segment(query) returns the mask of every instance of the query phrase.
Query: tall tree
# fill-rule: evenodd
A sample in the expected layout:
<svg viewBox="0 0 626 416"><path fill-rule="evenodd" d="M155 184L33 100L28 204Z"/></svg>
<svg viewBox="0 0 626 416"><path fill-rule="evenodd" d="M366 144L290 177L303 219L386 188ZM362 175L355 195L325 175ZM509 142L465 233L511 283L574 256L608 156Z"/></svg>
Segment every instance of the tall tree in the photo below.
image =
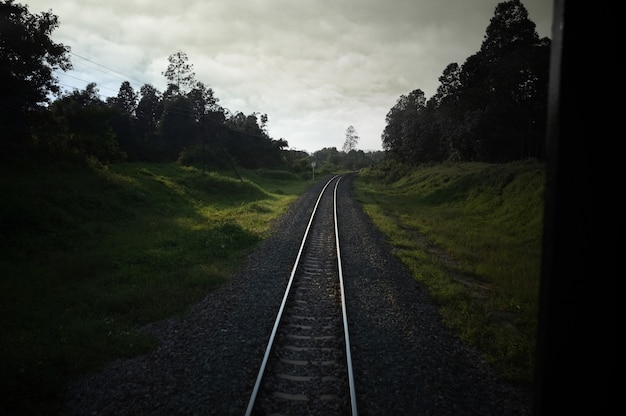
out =
<svg viewBox="0 0 626 416"><path fill-rule="evenodd" d="M188 89L192 88L195 81L195 74L193 71L193 65L188 62L188 56L183 51L177 51L176 53L169 55L168 60L169 64L166 70L163 74L169 81L168 90L171 90L171 94L185 94Z"/></svg>
<svg viewBox="0 0 626 416"><path fill-rule="evenodd" d="M417 117L414 160L415 163L441 162L447 159L449 154L448 144L442 132L442 128L439 116L439 111L434 100L430 99L419 113Z"/></svg>
<svg viewBox="0 0 626 416"><path fill-rule="evenodd" d="M118 92L117 96L109 99L108 102L115 108L119 110L124 114L134 117L138 102L138 94L134 90L131 85L129 81L124 81L121 85Z"/></svg>
<svg viewBox="0 0 626 416"><path fill-rule="evenodd" d="M528 151L531 133L543 136L543 128L536 126L545 125L545 99L547 92L547 71L549 59L549 39L539 39L535 29L535 25L528 17L528 12L519 0L508 0L497 5L480 49L477 53L469 57L463 65L460 78L462 86L460 92L459 106L464 114L472 114L471 120L473 124L467 131L477 139L477 152L481 160L493 162L509 161L530 155Z"/></svg>
<svg viewBox="0 0 626 416"><path fill-rule="evenodd" d="M348 168L354 170L356 167L356 148L359 138L357 134L356 129L351 125L346 129L345 136L345 140L343 145L342 150L347 156L346 164Z"/></svg>
<svg viewBox="0 0 626 416"><path fill-rule="evenodd" d="M124 81L121 85L117 96L108 98L107 103L113 111L110 123L119 143L120 149L127 153L129 160L141 160L142 150L141 136L135 130L136 111L138 103L138 95L134 90L129 81Z"/></svg>
<svg viewBox="0 0 626 416"><path fill-rule="evenodd" d="M461 161L475 160L479 141L471 133L476 118L469 105L468 95L462 96L464 85L461 78L462 68L456 63L451 63L444 70L439 79L440 84L434 96L427 102L428 118L431 123L429 127L432 134L438 135L438 146L442 160ZM465 65L469 65L473 61L469 58ZM435 144L433 139L430 144Z"/></svg>
<svg viewBox="0 0 626 416"><path fill-rule="evenodd" d="M357 133L355 128L351 125L346 129L345 136L345 140L342 149L343 152L348 153L353 150L355 150L359 140L359 137Z"/></svg>
<svg viewBox="0 0 626 416"><path fill-rule="evenodd" d="M10 158L12 153L23 147L30 134L29 119L32 114L50 101L50 95L57 95L61 92L57 80L53 74L54 70L71 70L71 63L68 56L69 47L53 42L50 37L59 24L58 17L49 11L38 14L30 13L27 6L17 3L13 0L0 1L0 83L0 126L2 139L0 155Z"/></svg>
<svg viewBox="0 0 626 416"><path fill-rule="evenodd" d="M509 0L500 3L496 6L494 15L486 29L486 33L480 49L488 61L498 60L504 55L518 49L520 45L533 46L539 41L535 23L529 19L527 10L520 0Z"/></svg>
<svg viewBox="0 0 626 416"><path fill-rule="evenodd" d="M199 142L201 152L200 154L201 162L203 167L208 159L216 160L218 158L214 156L222 150L221 143L216 142L222 129L225 118L223 110L219 104L219 100L215 95L213 90L200 81L197 81L187 96L191 102L197 127L197 132L196 137ZM194 156L193 152L187 152L186 155L190 159L189 155ZM198 162L195 160L188 160L188 162Z"/></svg>
<svg viewBox="0 0 626 416"><path fill-rule="evenodd" d="M161 117L163 112L163 105L160 92L155 87L150 84L145 84L140 89L140 98L135 112L136 114L137 132L145 139L147 139L150 133L154 133L157 127L157 124Z"/></svg>
<svg viewBox="0 0 626 416"><path fill-rule="evenodd" d="M461 69L457 63L450 63L444 70L442 74L438 79L440 83L435 95L430 99L434 101L435 106L438 107L445 101L455 101L458 97L458 93L461 87L461 82L460 77Z"/></svg>
<svg viewBox="0 0 626 416"><path fill-rule="evenodd" d="M195 118L199 121L210 112L220 112L222 111L219 105L219 99L214 95L214 91L203 83L199 81L196 81L193 87L187 95L192 102Z"/></svg>
<svg viewBox="0 0 626 416"><path fill-rule="evenodd" d="M394 106L388 113L386 117L387 124L382 134L383 148L393 157L403 162L414 163L417 161L417 153L419 149L417 142L419 140L420 126L420 115L424 110L426 106L426 101L424 93L420 88L412 91L407 95L401 95Z"/></svg>

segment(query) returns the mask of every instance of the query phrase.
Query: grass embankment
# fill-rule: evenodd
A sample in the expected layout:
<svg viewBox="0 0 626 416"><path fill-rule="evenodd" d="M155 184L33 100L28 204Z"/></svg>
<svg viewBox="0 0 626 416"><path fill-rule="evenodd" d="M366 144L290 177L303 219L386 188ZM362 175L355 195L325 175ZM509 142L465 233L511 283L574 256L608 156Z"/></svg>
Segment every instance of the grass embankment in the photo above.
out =
<svg viewBox="0 0 626 416"><path fill-rule="evenodd" d="M36 414L53 413L63 384L71 377L97 368L115 358L132 356L149 351L155 341L136 330L142 324L174 316L181 316L210 291L227 281L240 260L265 236L270 224L311 182L285 172L257 171L243 173L244 181L227 174L202 172L196 169L164 164L120 164L104 168L40 169L0 172L0 320L1 324L0 367L2 398L0 412L14 410L18 414Z"/></svg>
<svg viewBox="0 0 626 416"><path fill-rule="evenodd" d="M357 196L378 227L389 237L396 254L408 267L417 279L427 286L438 305L445 324L458 333L463 340L478 347L501 372L504 378L528 387L533 384L534 372L543 222L545 165L529 161L498 165L473 163L442 165L400 172L380 169L363 171L355 182Z"/></svg>

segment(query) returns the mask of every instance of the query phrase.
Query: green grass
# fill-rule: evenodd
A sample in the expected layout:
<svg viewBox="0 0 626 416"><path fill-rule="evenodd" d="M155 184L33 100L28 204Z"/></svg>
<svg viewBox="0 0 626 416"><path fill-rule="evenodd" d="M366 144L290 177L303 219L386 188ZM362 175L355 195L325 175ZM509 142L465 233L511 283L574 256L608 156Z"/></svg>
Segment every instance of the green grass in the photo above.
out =
<svg viewBox="0 0 626 416"><path fill-rule="evenodd" d="M149 351L156 343L136 329L143 324L184 314L210 291L227 282L242 258L266 237L271 223L311 184L310 178L270 170L240 171L243 181L231 172L206 172L173 164L127 164L96 168L35 168L19 170L0 169L0 384L3 394L1 413L19 409L21 414L53 414L63 387L69 378L98 368L116 358L134 356ZM418 279L426 284L439 307L445 323L465 340L480 348L507 379L527 385L532 381L539 281L545 166L531 161L500 165L476 164L443 165L413 170L362 170L354 184L357 196L378 227L389 236L396 252Z"/></svg>
<svg viewBox="0 0 626 416"><path fill-rule="evenodd" d="M398 172L398 168L362 171L355 182L357 196L378 227L388 236L398 257L410 268L416 279L426 284L438 306L445 324L459 334L462 339L479 348L507 380L528 387L533 384L534 374L543 217L545 165L532 160L501 165L472 163L462 164L446 164Z"/></svg>
<svg viewBox="0 0 626 416"><path fill-rule="evenodd" d="M230 173L206 172L173 164L120 164L101 168L42 168L25 171L1 170L0 175L0 318L2 337L0 344L0 387L3 393L1 410L29 414L53 413L61 393L61 386L71 377L99 367L116 358L135 356L154 348L154 340L136 329L143 324L184 314L210 291L227 282L240 261L267 235L270 225L312 182L285 172L242 171L243 181Z"/></svg>

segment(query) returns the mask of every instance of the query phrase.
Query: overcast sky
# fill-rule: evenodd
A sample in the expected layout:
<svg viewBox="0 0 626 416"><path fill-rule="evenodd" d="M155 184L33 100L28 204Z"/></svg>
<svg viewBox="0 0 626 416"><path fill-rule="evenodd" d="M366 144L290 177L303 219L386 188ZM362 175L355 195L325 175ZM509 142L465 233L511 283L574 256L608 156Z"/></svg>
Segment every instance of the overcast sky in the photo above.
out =
<svg viewBox="0 0 626 416"><path fill-rule="evenodd" d="M449 63L463 64L466 58L478 51L499 0L187 0L180 2L169 0L16 0L34 13L50 10L59 17L60 25L52 34L53 41L70 47L74 70L57 75L64 90L83 89L88 82L96 82L103 98L117 95L121 83L127 79L137 91L143 84L150 83L163 93L167 83L163 73L168 66L167 57L180 50L186 53L199 81L212 88L223 107L248 114L257 112L268 114L268 133L274 139L286 139L290 148L312 152L327 147L342 148L347 127L352 124L360 138L357 148L365 151L381 150L381 134L385 126L385 116L401 95L420 88L429 99L437 90L439 77ZM551 37L553 0L522 0L541 37Z"/></svg>

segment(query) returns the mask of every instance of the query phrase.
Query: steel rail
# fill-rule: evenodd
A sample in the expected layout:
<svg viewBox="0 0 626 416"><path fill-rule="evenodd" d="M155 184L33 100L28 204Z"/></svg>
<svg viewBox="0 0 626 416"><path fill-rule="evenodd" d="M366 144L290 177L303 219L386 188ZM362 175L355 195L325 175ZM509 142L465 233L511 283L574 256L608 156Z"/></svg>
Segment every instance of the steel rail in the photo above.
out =
<svg viewBox="0 0 626 416"><path fill-rule="evenodd" d="M325 184L318 197L313 209L298 251L282 301L274 323L273 328L268 343L257 377L247 408L245 415L250 416L252 413L267 364L273 345L274 341L283 313L289 294L299 263L307 238L309 231L322 196L329 185L339 175L335 175Z"/></svg>
<svg viewBox="0 0 626 416"><path fill-rule="evenodd" d="M337 188L342 178L340 177L335 184L334 193L334 213L333 211L334 218L335 236L340 289L341 297L341 305L343 321L347 368L348 366L348 374L350 395L352 415L355 416L359 413L357 411L356 392L352 364L349 336L348 324L346 303L344 289L340 245L339 236L337 210Z"/></svg>

